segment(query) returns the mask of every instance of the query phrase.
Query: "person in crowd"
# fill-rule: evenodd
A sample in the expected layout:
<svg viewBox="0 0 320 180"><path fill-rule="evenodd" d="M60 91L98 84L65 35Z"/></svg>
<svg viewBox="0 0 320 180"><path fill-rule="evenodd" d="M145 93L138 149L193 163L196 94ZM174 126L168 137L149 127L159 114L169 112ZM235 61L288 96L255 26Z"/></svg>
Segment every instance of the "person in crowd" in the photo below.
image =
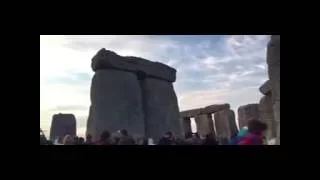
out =
<svg viewBox="0 0 320 180"><path fill-rule="evenodd" d="M184 140L182 136L179 135L178 134L174 140L175 143L173 144L178 145L184 145Z"/></svg>
<svg viewBox="0 0 320 180"><path fill-rule="evenodd" d="M93 145L94 144L92 140L92 135L91 134L87 134L86 137L86 141L83 143L86 145Z"/></svg>
<svg viewBox="0 0 320 180"><path fill-rule="evenodd" d="M73 145L74 143L73 139L70 135L66 135L63 140L63 144L66 145Z"/></svg>
<svg viewBox="0 0 320 180"><path fill-rule="evenodd" d="M192 140L193 142L192 136L193 136L192 132L186 132L185 135L184 145L192 145Z"/></svg>
<svg viewBox="0 0 320 180"><path fill-rule="evenodd" d="M159 141L158 145L173 145L174 144L173 140L173 136L171 132L167 132Z"/></svg>
<svg viewBox="0 0 320 180"><path fill-rule="evenodd" d="M120 134L121 136L118 144L121 145L135 145L135 143L134 139L130 136L129 135L126 129L122 129L121 131L120 129Z"/></svg>
<svg viewBox="0 0 320 180"><path fill-rule="evenodd" d="M106 130L102 132L100 136L100 140L95 144L97 145L109 145L113 144L111 142L110 134L108 130L107 132Z"/></svg>
<svg viewBox="0 0 320 180"><path fill-rule="evenodd" d="M216 141L214 133L210 132L212 133L207 134L203 143L203 145L218 145L218 142Z"/></svg>
<svg viewBox="0 0 320 180"><path fill-rule="evenodd" d="M258 120L250 120L248 123L248 127L247 131L243 130L236 138L232 143L234 144L241 145L263 145L264 139L264 134L268 127L267 124Z"/></svg>
<svg viewBox="0 0 320 180"><path fill-rule="evenodd" d="M147 144L145 145L155 145L154 140L152 138L148 138L147 140Z"/></svg>
<svg viewBox="0 0 320 180"><path fill-rule="evenodd" d="M78 140L78 145L84 145L84 144L85 141L83 137L79 137Z"/></svg>
<svg viewBox="0 0 320 180"><path fill-rule="evenodd" d="M193 134L191 142L191 145L201 145L203 143L202 140L201 140L198 132L197 132Z"/></svg>

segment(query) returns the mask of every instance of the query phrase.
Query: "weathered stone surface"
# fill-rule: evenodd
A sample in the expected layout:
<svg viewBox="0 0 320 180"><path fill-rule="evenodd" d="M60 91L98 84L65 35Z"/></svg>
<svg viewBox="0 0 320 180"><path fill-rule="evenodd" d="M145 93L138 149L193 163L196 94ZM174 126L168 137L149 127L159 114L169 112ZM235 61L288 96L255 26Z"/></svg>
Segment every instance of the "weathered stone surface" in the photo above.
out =
<svg viewBox="0 0 320 180"><path fill-rule="evenodd" d="M238 117L239 127L240 129L245 126L247 126L248 121L253 120L259 120L259 104L246 104L248 105L240 106L238 109Z"/></svg>
<svg viewBox="0 0 320 180"><path fill-rule="evenodd" d="M181 122L182 130L185 135L187 132L192 132L191 123L191 122L190 118L186 117L184 118L180 118Z"/></svg>
<svg viewBox="0 0 320 180"><path fill-rule="evenodd" d="M267 80L264 84L260 86L259 90L262 94L266 95L271 94L271 85L270 80Z"/></svg>
<svg viewBox="0 0 320 180"><path fill-rule="evenodd" d="M203 108L198 108L196 109L188 110L180 112L180 117L187 117L191 118L189 117L194 117L201 114L203 112Z"/></svg>
<svg viewBox="0 0 320 180"><path fill-rule="evenodd" d="M92 135L94 140L98 140L100 135L102 131L107 130L113 132L124 128L128 130L130 133L134 133L144 135L144 118L142 106L142 98L140 85L136 75L130 72L126 72L115 70L107 69L109 70L97 70L92 80L91 89L91 99L93 115L92 115L94 119L93 124L93 129Z"/></svg>
<svg viewBox="0 0 320 180"><path fill-rule="evenodd" d="M142 92L144 99L143 107L145 116L145 122L146 136L154 139L158 139L162 136L169 131L174 133L178 135L182 135L180 120L178 103L177 98L172 83L165 81L157 79L151 78L147 78L142 80L141 84L142 88Z"/></svg>
<svg viewBox="0 0 320 180"><path fill-rule="evenodd" d="M205 136L210 133L214 132L213 123L212 117L211 114L201 114L203 115L198 115L195 117L195 121L197 126L197 131L201 136Z"/></svg>
<svg viewBox="0 0 320 180"><path fill-rule="evenodd" d="M180 116L183 117L193 117L203 114L210 114L226 109L230 109L230 105L228 104L217 104L215 105L211 105L204 108L200 108L188 110L180 112Z"/></svg>
<svg viewBox="0 0 320 180"><path fill-rule="evenodd" d="M226 109L215 113L214 116L216 130L216 134L217 140L221 142L222 144L226 144L234 134L238 132L235 121L235 115L234 111Z"/></svg>
<svg viewBox="0 0 320 180"><path fill-rule="evenodd" d="M260 120L264 122L268 125L268 129L266 135L267 140L269 140L276 137L276 123L274 117L272 101L271 93L270 95L263 96L260 101L259 104L259 108Z"/></svg>
<svg viewBox="0 0 320 180"><path fill-rule="evenodd" d="M114 52L107 50L103 48L103 49L99 50L97 54L92 58L92 65L91 65L93 70L96 71L100 69L119 69L129 71L136 72L140 71L145 73L148 76L152 77L157 78L171 82L174 82L176 79L176 70L173 68L164 64L157 62L153 62L142 58L136 57L124 56L120 56Z"/></svg>
<svg viewBox="0 0 320 180"><path fill-rule="evenodd" d="M227 109L230 109L230 104L215 104L217 105L212 105L205 107L202 111L203 114L206 114L213 113Z"/></svg>
<svg viewBox="0 0 320 180"><path fill-rule="evenodd" d="M53 140L59 137L63 138L66 135L76 136L76 119L74 115L72 114L62 114L60 113L58 114L53 115L52 120L50 131L50 139Z"/></svg>
<svg viewBox="0 0 320 180"><path fill-rule="evenodd" d="M89 111L89 115L87 121L87 123L86 134L90 134L92 135L94 131L94 119L93 117L94 113L93 111L94 109L92 105L90 105Z"/></svg>
<svg viewBox="0 0 320 180"><path fill-rule="evenodd" d="M272 96L273 110L275 119L277 126L277 137L276 144L280 144L280 35L272 35L267 48L267 55L268 73L271 84L272 90Z"/></svg>

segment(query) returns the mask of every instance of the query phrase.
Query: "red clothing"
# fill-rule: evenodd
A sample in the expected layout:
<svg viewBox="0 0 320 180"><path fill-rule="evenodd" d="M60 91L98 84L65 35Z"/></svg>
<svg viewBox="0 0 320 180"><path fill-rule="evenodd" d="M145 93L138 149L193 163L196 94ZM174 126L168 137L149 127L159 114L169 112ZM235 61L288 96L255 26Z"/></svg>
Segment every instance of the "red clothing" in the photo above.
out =
<svg viewBox="0 0 320 180"><path fill-rule="evenodd" d="M238 145L263 145L263 136L258 134L249 133L249 134L241 139L238 143Z"/></svg>

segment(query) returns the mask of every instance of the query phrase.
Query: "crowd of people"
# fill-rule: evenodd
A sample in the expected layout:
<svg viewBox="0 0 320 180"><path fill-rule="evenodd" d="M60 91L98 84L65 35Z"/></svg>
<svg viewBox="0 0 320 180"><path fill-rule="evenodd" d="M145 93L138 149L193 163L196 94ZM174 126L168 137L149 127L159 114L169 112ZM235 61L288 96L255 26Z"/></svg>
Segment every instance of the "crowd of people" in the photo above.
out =
<svg viewBox="0 0 320 180"><path fill-rule="evenodd" d="M141 138L135 138L130 135L126 129L123 129L117 132L112 134L108 131L104 131L102 132L98 141L93 141L91 135L87 134L85 139L81 137L66 135L63 139L58 137L54 142L48 144L59 145L229 145L262 145L266 144L264 133L268 128L266 124L260 121L256 120L252 120L248 122L248 126L242 128L238 133L233 135L230 139L220 139L220 143L216 138L214 133L207 134L205 137L201 137L198 133L189 132L185 134L185 137L177 136L170 132L168 132L155 143L153 139L149 138L139 137ZM44 142L40 140L40 144Z"/></svg>

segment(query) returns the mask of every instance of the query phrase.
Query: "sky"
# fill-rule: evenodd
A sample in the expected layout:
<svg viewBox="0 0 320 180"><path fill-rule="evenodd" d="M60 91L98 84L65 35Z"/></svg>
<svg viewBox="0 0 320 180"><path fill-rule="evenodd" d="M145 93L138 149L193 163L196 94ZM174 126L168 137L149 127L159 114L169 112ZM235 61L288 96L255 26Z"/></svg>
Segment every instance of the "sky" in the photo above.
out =
<svg viewBox="0 0 320 180"><path fill-rule="evenodd" d="M239 106L251 103L258 103L262 95L257 88L268 79L266 66L266 47L270 37L266 35L145 35L72 35L68 36L56 35L40 35L40 126L48 137L52 116L57 113L73 113L77 120L77 135L84 136L86 128L86 124L90 103L90 91L91 79L94 73L91 68L91 59L101 47L113 51L120 55L127 56L135 56L164 63L173 67L177 70L177 79L174 86L178 99L180 111L208 106L212 104L229 103L236 114ZM192 126L194 131L195 125L193 121Z"/></svg>

